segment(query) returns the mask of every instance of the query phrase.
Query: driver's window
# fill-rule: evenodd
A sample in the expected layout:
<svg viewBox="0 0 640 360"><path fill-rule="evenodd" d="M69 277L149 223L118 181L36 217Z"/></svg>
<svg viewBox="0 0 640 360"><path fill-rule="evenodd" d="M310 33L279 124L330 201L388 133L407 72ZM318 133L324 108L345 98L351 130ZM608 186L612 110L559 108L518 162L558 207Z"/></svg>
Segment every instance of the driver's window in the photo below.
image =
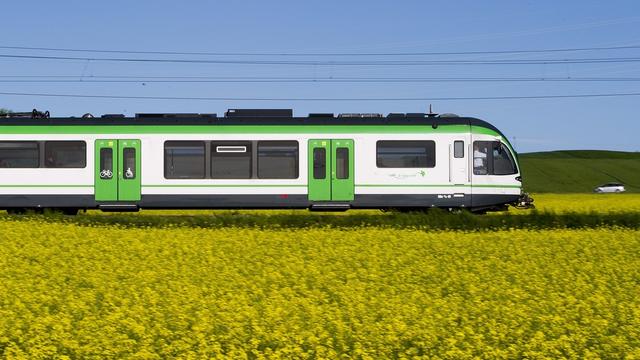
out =
<svg viewBox="0 0 640 360"><path fill-rule="evenodd" d="M508 147L504 143L493 141L475 141L473 144L473 173L476 175L509 175L517 173L517 168L513 157Z"/></svg>
<svg viewBox="0 0 640 360"><path fill-rule="evenodd" d="M490 151L492 143L489 141L475 141L473 147L473 173L476 175L489 175L489 160Z"/></svg>

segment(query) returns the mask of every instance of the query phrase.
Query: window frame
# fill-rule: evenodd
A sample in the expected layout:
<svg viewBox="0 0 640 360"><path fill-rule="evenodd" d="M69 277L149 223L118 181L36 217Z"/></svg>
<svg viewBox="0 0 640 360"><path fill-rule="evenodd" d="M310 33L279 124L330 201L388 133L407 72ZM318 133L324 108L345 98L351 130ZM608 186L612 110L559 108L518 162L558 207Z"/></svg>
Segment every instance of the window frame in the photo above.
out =
<svg viewBox="0 0 640 360"><path fill-rule="evenodd" d="M312 151L312 158L313 164L311 164L313 168L312 175L314 180L325 180L327 177L327 149L323 147L315 147ZM320 153L322 158L321 159L322 166L316 166L318 163L316 156L316 152ZM321 177L317 176L321 173L317 170L322 168Z"/></svg>
<svg viewBox="0 0 640 360"><path fill-rule="evenodd" d="M435 168L437 164L437 153L436 144L435 140L427 140L422 139L418 140L376 140L376 167L383 169L405 169L428 168ZM406 143L424 143L426 151L426 162L425 166L381 166L380 155L380 148L383 143L393 143L397 144ZM429 151L431 147L433 150L432 157L432 163L429 163Z"/></svg>
<svg viewBox="0 0 640 360"><path fill-rule="evenodd" d="M203 140L166 140L163 144L163 171L164 179L169 180L199 180L206 179L209 177L207 173L207 142ZM202 165L202 177L169 177L167 170L167 145L171 143L198 143L202 145L203 154Z"/></svg>
<svg viewBox="0 0 640 360"><path fill-rule="evenodd" d="M514 175L518 174L518 168L517 163L513 154L508 146L501 141L493 143L492 156L492 164L493 162L492 171L492 175L499 176L503 176ZM514 172L497 174L495 168L495 156L493 156L493 152L496 148L496 145L499 145L499 152L504 152L507 156L511 163Z"/></svg>
<svg viewBox="0 0 640 360"><path fill-rule="evenodd" d="M298 140L257 140L256 143L256 159L257 169L255 174L257 179L268 180L288 180L299 179L300 175L300 145ZM294 156L295 164L295 177L260 177L260 167L261 163L260 148L264 143L295 143L295 158Z"/></svg>
<svg viewBox="0 0 640 360"><path fill-rule="evenodd" d="M35 144L36 162L36 166L22 166L18 167L0 166L0 169L34 169L42 167L41 155L41 151L42 147L40 141L32 140L2 140L0 143L26 143ZM25 150L23 149L17 149L20 150Z"/></svg>
<svg viewBox="0 0 640 360"><path fill-rule="evenodd" d="M43 154L42 167L49 169L83 169L87 167L87 142L83 140L45 140L42 147L44 150ZM83 145L83 151L82 166L49 166L47 162L48 146L55 144L61 144L63 143L79 143Z"/></svg>
<svg viewBox="0 0 640 360"><path fill-rule="evenodd" d="M336 163L335 167L336 171L336 179L341 180L350 179L350 147L336 147ZM339 166L341 156L343 161L343 166Z"/></svg>
<svg viewBox="0 0 640 360"><path fill-rule="evenodd" d="M487 174L480 174L476 173L476 169L474 165L472 170L473 176L511 176L519 174L519 168L516 160L515 153L507 144L501 141L497 140L475 140L472 145L472 149L474 149L472 155L472 166L476 159L475 154L476 143L489 143L487 157ZM513 173L497 174L495 173L494 154L497 145L504 150L501 151L505 151L513 167Z"/></svg>
<svg viewBox="0 0 640 360"><path fill-rule="evenodd" d="M98 163L100 180L110 180L114 179L114 160L113 162L114 156L114 149L110 147L102 147L99 151L99 165ZM110 173L104 173L104 177L103 174L104 171L108 171ZM108 154L108 156L104 155Z"/></svg>
<svg viewBox="0 0 640 360"><path fill-rule="evenodd" d="M472 152L471 156L472 160L472 172L474 176L485 176L492 175L493 171L493 144L492 146L493 141L489 140L474 140L472 146ZM486 174L478 173L475 164L475 160L480 157L476 157L476 143L488 143L491 145L487 145L486 162Z"/></svg>
<svg viewBox="0 0 640 360"><path fill-rule="evenodd" d="M210 150L207 155L209 156L208 163L210 167L209 179L220 180L246 180L255 178L254 169L254 161L253 150L255 145L253 140L213 140L209 142L210 146ZM248 154L249 160L249 177L214 177L214 152L220 154L224 154L231 157L240 157L243 155ZM218 147L227 147L229 151L218 151ZM244 151L237 151L231 149L233 148L240 148L244 146Z"/></svg>
<svg viewBox="0 0 640 360"><path fill-rule="evenodd" d="M463 140L454 140L453 149L453 154L454 158L460 159L465 157L465 145ZM458 154L456 146L460 144L461 146L461 154L459 157Z"/></svg>
<svg viewBox="0 0 640 360"><path fill-rule="evenodd" d="M131 146L127 146L122 149L122 176L124 180L133 180L137 178L138 169L137 168L137 162L138 152L136 148ZM133 164L132 169L133 177L127 177L126 172L128 157L127 159L128 154L133 154Z"/></svg>

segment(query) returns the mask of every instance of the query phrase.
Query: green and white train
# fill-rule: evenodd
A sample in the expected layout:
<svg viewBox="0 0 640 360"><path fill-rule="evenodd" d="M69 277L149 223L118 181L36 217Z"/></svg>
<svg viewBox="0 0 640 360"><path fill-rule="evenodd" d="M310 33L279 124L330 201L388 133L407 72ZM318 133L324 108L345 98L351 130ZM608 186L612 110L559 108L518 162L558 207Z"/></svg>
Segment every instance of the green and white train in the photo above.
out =
<svg viewBox="0 0 640 360"><path fill-rule="evenodd" d="M378 114L311 114L306 117L293 117L291 110L229 110L223 118L212 114L138 114L131 119L121 115L85 116L78 118L53 118L33 116L26 117L12 116L0 119L0 208L13 212L52 208L75 214L80 209L98 209L114 211L134 211L140 209L253 209L308 208L314 210L345 210L351 208L386 209L465 208L480 212L505 209L509 205L526 204L516 154L505 136L491 124L474 118L428 114L390 114L385 117Z"/></svg>

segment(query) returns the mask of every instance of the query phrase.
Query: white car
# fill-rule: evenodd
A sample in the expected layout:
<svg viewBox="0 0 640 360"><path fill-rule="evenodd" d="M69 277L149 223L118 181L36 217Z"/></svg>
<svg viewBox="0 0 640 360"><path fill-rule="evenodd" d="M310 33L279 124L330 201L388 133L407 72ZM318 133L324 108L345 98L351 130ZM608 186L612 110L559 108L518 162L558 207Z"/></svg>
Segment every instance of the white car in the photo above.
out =
<svg viewBox="0 0 640 360"><path fill-rule="evenodd" d="M619 193L624 192L626 191L624 185L620 183L608 183L599 186L594 189L594 192L599 193Z"/></svg>

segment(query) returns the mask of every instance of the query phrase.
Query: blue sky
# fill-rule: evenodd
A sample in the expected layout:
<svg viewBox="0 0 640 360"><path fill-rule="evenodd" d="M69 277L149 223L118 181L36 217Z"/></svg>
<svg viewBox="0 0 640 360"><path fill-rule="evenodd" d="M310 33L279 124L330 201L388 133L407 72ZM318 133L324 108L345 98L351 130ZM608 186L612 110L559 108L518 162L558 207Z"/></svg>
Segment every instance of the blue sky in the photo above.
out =
<svg viewBox="0 0 640 360"><path fill-rule="evenodd" d="M640 4L636 1L336 1L100 1L24 1L3 2L0 46L14 46L119 50L206 52L443 52L541 49L640 45ZM227 108L293 108L296 115L303 116L310 112L426 112L430 102L436 112L450 112L487 119L506 133L520 152L561 149L602 149L640 151L639 97L526 100L387 101L278 101L274 102L55 98L0 95L0 106L23 112L35 108L49 110L55 116L78 116L84 113L195 112L222 114ZM459 97L640 92L640 82L508 82L376 83L119 83L0 83L0 92L84 94L101 95L203 97L348 98ZM597 77L640 78L640 63L429 66L392 66L244 65L160 63L120 63L78 60L66 61L0 58L0 75L67 75L89 80L92 76L275 76L323 78L328 77ZM531 54L443 56L426 59L482 60L487 59L540 59L640 57L640 49ZM154 55L90 54L0 49L0 54L112 57L162 57ZM182 55L164 58L212 59L200 56ZM248 59L265 60L257 55Z"/></svg>

